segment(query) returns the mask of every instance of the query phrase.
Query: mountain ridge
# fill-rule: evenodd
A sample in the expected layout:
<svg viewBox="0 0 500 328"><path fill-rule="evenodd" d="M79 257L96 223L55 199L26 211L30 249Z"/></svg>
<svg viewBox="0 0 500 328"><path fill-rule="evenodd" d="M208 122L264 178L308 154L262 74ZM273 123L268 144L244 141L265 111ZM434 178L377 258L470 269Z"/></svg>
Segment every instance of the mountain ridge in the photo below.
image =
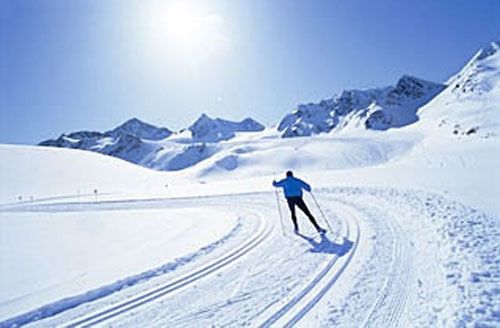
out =
<svg viewBox="0 0 500 328"><path fill-rule="evenodd" d="M416 128L423 132L438 128L450 135L467 136L476 135L489 137L495 135L500 127L500 118L498 114L500 99L500 40L496 40L478 51L460 71L448 79L446 84L431 82L405 74L392 86L361 90L357 89L345 90L316 103L299 104L291 113L285 115L275 127L268 128L249 117L237 122L211 117L204 113L188 127L177 132L149 124L134 117L115 128L106 132L90 131L79 131L63 134L59 138L42 141L39 145L88 150L120 158L156 170L180 170L197 164L224 150L228 141L244 134L253 135L249 138L240 138L238 142L256 142L261 139L272 138L288 138L368 130L379 131L403 128ZM220 165L225 168L234 167L234 156L230 154ZM243 153L251 152L251 145L242 148Z"/></svg>
<svg viewBox="0 0 500 328"><path fill-rule="evenodd" d="M459 71L448 79L446 89L418 111L422 121L417 126L426 129L440 130L458 136L469 136L474 135L482 137L490 137L498 135L500 128L500 38L478 51Z"/></svg>
<svg viewBox="0 0 500 328"><path fill-rule="evenodd" d="M327 133L333 130L339 131L345 128L352 129L361 129L384 130L400 127L414 123L418 120L416 113L419 108L445 89L444 85L431 82L416 78L409 75L403 75L394 86L361 90L345 90L331 98L323 100L318 103L310 103L306 105L299 105L296 110L286 116L278 125L278 129L283 137L289 137L308 136L321 133Z"/></svg>
<svg viewBox="0 0 500 328"><path fill-rule="evenodd" d="M142 121L135 117L130 119L113 129L105 132L93 131L77 131L62 135L56 139L49 139L41 142L37 145L64 148L69 148L95 152L119 158L135 164L158 170L165 170L169 171L180 170L193 165L211 156L219 150L216 143L234 138L239 132L257 132L266 129L263 125L248 117L238 122L226 120L219 118L212 118L203 113L190 127L175 133L164 127L158 127ZM177 138L185 132L190 132L191 136L183 138Z"/></svg>

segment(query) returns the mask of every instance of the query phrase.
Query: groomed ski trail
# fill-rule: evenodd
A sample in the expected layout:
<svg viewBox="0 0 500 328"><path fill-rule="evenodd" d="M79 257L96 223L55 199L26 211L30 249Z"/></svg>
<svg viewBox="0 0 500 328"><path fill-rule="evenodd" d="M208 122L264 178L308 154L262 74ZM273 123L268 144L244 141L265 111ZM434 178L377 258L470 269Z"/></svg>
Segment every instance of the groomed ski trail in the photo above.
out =
<svg viewBox="0 0 500 328"><path fill-rule="evenodd" d="M263 322L256 326L263 327L270 327L274 326L281 327L291 327L297 324L321 299L334 285L340 276L349 264L355 252L360 240L360 229L356 217L352 216L347 220L344 215L342 220L344 233L342 237L344 241L343 248L339 254L333 255L326 265L310 282L307 286L277 309L272 309L272 314Z"/></svg>
<svg viewBox="0 0 500 328"><path fill-rule="evenodd" d="M136 325L142 322L148 322L155 326L197 326L211 324L218 326L279 326L283 324L292 326L300 322L307 322L307 314L331 292L339 278L349 266L360 240L361 232L357 217L358 213L353 209L343 211L333 223L336 229L335 241L342 240L342 244L336 244L326 237L327 250L315 249L312 254L305 246L309 244L291 233L291 222L287 221L284 236L279 227L279 218L275 215L270 217L270 222L277 227L270 238L251 256L244 259L238 267L229 268L231 272L225 272L225 281L215 275L203 285L198 286L197 290L187 290L181 295L173 295L173 299L158 302L144 312L109 323L115 327ZM295 261L299 267L307 267L302 275L301 272L280 274L275 272L291 261ZM253 204L263 205L262 211L276 210L275 204L264 199L270 194L253 195L260 200ZM300 259L294 259L293 253L298 251L311 259L311 263L299 263ZM232 313L232 318L223 319L225 315L221 314L215 318L223 320L211 322L212 314L218 311ZM208 303L198 306L200 289L210 298ZM312 230L308 221L302 218L300 224L310 235ZM331 208L344 207L339 202L328 206L327 213L332 214ZM234 281L234 287L228 286L228 281ZM237 309L230 309L233 305ZM332 252L332 247L337 249Z"/></svg>
<svg viewBox="0 0 500 328"><path fill-rule="evenodd" d="M197 282L202 279L223 269L227 266L238 260L257 247L267 238L272 230L265 220L261 220L261 227L256 235L250 240L234 250L197 270L185 275L154 289L134 297L111 307L77 320L64 324L68 327L91 327L112 319L129 311L134 310L147 303L153 302L159 298L168 296L168 295Z"/></svg>
<svg viewBox="0 0 500 328"><path fill-rule="evenodd" d="M383 267L385 272L385 276L379 285L375 290L377 294L369 301L373 304L364 311L365 318L360 322L359 327L377 327L381 326L390 327L397 327L401 325L399 321L410 296L409 288L413 285L411 254L409 247L408 242L403 239L404 235L394 215L380 208L377 204L379 200L372 198L373 199L361 203L342 199L337 199L337 201L351 207L369 219L371 223L377 231L376 236L383 236L390 245L384 249L388 252L384 254L379 254L375 248L374 253L377 257L384 256L390 259L390 263Z"/></svg>
<svg viewBox="0 0 500 328"><path fill-rule="evenodd" d="M104 202L92 205L100 208L143 208L167 206L217 206L221 204L260 218L261 226L249 240L214 258L195 270L178 275L161 285L120 297L123 291L116 292L111 301L101 300L89 303L89 307L76 308L46 320L32 322L32 326L106 326L121 327L145 325L157 327L172 326L193 327L197 326L306 327L374 327L382 325L389 327L407 326L413 323L419 326L437 325L444 322L439 316L441 309L432 305L433 299L447 288L445 295L456 295L456 284L432 288L434 279L441 279L439 273L426 277L425 265L432 267L433 262L426 263L422 254L439 250L439 234L448 234L448 230L436 229L441 219L435 215L442 210L442 217L463 217L469 219L473 215L489 224L490 220L479 213L430 193L380 188L334 188L316 191L336 234L327 234L326 243L335 250L322 249L320 238L305 217L299 217L299 224L305 236L296 236L291 233L291 222L285 220L285 235L281 229L273 195L267 192L191 198ZM86 205L71 203L37 205L33 210L82 210ZM464 297L482 297L486 294L480 290ZM415 243L424 240L428 249L416 248ZM415 232L426 231L423 239L416 239ZM442 303L455 310L456 303ZM319 217L317 209L310 205L314 214Z"/></svg>
<svg viewBox="0 0 500 328"><path fill-rule="evenodd" d="M141 292L133 296L87 315L80 316L69 321L58 320L56 325L70 327L87 327L102 323L157 299L178 291L210 275L215 274L226 267L237 261L256 248L268 237L274 228L261 214L262 211L256 211L248 204L241 202L234 207L247 221L251 216L258 219L258 226L255 233L242 243L213 259L199 261L199 265L192 270L153 288ZM160 208L166 206L205 206L205 197L185 198L177 199L150 199L134 201L129 200L125 201L94 202L31 204L9 208L10 211L78 211L96 209L147 208ZM80 306L100 301L100 297L87 299L88 292L80 296L73 297L73 301L69 302L65 299L46 305L0 323L0 327L9 327L27 324L46 326L54 325L42 319L51 320L59 316L63 317ZM111 293L105 293L102 298L106 298ZM97 290L90 294L100 294ZM120 292L121 287L112 293ZM104 286L103 289L109 289L109 286ZM242 230L236 227L232 230ZM222 239L235 237L227 236ZM57 197L55 201L61 201ZM222 242L218 241L213 244Z"/></svg>

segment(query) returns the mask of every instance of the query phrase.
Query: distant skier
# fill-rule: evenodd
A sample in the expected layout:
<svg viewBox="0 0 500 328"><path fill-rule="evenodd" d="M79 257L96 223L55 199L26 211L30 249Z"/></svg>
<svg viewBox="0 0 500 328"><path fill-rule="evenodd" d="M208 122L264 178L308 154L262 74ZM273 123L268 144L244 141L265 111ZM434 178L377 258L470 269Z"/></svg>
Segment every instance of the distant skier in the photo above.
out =
<svg viewBox="0 0 500 328"><path fill-rule="evenodd" d="M279 181L273 180L273 187L280 187L284 189L284 193L291 213L291 217L294 225L294 229L295 233L299 233L295 209L295 206L297 206L305 213L316 229L320 234L326 233L326 230L320 227L313 216L310 212L302 198L302 189L303 189L309 192L311 191L310 185L303 181L299 179L294 177L292 171L287 171L285 179Z"/></svg>

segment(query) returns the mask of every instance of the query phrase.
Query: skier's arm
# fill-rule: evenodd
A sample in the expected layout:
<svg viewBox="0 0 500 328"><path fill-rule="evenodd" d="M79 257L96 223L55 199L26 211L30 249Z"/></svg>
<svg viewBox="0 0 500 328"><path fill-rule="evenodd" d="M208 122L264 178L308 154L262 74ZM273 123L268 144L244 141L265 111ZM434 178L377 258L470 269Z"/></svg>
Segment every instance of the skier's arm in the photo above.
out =
<svg viewBox="0 0 500 328"><path fill-rule="evenodd" d="M301 184L302 188L309 192L311 192L311 186L307 183L301 180L299 180Z"/></svg>
<svg viewBox="0 0 500 328"><path fill-rule="evenodd" d="M279 181L273 180L273 186L276 187L283 187L284 181L285 180L281 180Z"/></svg>

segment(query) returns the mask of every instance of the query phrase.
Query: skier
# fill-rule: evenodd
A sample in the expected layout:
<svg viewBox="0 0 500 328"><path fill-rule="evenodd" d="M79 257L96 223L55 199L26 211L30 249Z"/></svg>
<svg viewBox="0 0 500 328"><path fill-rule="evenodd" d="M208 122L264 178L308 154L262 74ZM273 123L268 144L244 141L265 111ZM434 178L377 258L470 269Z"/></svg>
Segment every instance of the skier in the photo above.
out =
<svg viewBox="0 0 500 328"><path fill-rule="evenodd" d="M299 232L295 210L295 206L298 206L307 216L316 229L320 234L326 233L326 230L320 227L313 216L310 212L302 198L302 189L303 189L309 192L311 191L310 185L303 181L299 179L294 177L292 171L287 171L285 179L279 181L273 180L273 187L280 187L284 189L284 193L291 213L291 217L294 225L294 231L297 235Z"/></svg>

